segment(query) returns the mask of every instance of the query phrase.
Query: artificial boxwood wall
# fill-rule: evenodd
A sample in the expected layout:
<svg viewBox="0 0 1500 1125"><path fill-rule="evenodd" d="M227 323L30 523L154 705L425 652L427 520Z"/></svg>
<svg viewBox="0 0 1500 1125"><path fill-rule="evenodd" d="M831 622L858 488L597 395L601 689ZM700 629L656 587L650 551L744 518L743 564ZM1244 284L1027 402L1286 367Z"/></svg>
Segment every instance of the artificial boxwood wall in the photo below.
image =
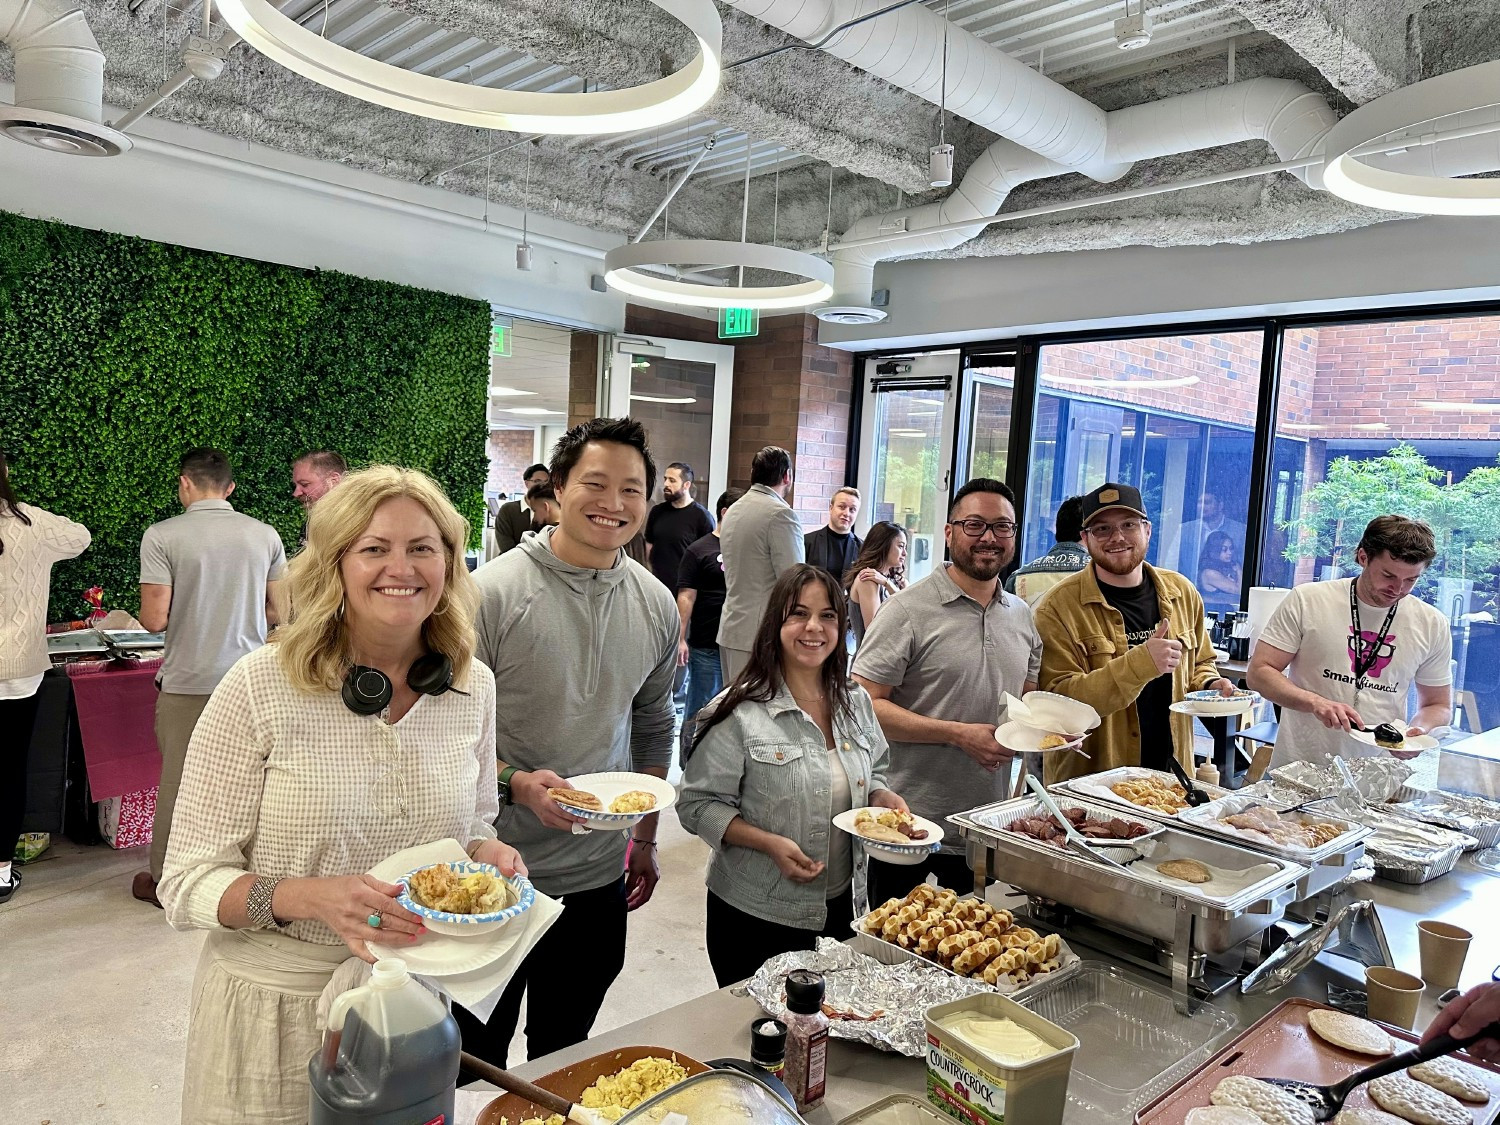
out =
<svg viewBox="0 0 1500 1125"><path fill-rule="evenodd" d="M355 466L382 461L426 470L442 483L475 528L483 525L489 313L483 302L330 272L303 270L0 213L0 446L12 460L12 481L21 500L80 521L94 534L88 552L54 568L50 618L59 621L83 615L82 590L102 584L108 607L138 608L139 541L147 525L180 512L175 493L177 459L188 447L211 444L229 452L236 471L235 507L275 526L290 549L295 547L303 510L291 496L290 461L311 448L336 448Z"/></svg>

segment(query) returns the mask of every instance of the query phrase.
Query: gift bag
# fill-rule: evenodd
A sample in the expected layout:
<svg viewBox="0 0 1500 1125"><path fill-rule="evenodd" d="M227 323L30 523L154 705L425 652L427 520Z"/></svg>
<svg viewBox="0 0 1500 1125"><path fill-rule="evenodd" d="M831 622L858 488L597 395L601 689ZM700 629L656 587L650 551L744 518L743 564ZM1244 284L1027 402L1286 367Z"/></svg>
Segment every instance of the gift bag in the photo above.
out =
<svg viewBox="0 0 1500 1125"><path fill-rule="evenodd" d="M152 831L158 787L153 785L147 789L103 800L98 804L100 832L109 846L120 849L149 844L152 839Z"/></svg>
<svg viewBox="0 0 1500 1125"><path fill-rule="evenodd" d="M38 858L50 845L50 834L45 832L22 833L18 839L13 856L13 861L20 864L26 864Z"/></svg>

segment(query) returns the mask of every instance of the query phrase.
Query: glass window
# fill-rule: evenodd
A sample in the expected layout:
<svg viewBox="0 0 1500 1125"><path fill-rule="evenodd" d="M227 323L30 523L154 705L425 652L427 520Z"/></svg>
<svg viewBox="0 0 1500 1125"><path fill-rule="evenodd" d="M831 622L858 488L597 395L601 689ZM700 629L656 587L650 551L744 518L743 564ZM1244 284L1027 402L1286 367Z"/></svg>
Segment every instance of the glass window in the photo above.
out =
<svg viewBox="0 0 1500 1125"><path fill-rule="evenodd" d="M942 527L946 514L941 505L940 483L947 469L942 463L945 385L938 383L929 388L877 389L872 397L875 407L872 508L860 514L862 524L891 520L908 530L908 581L926 576L943 553Z"/></svg>
<svg viewBox="0 0 1500 1125"><path fill-rule="evenodd" d="M1329 325L1289 329L1284 336L1281 389L1276 420L1271 514L1259 578L1262 585L1287 586L1356 574L1355 550L1366 523L1377 514L1395 513L1426 520L1435 530L1438 554L1413 593L1445 613L1453 633L1455 701L1462 727L1475 732L1500 726L1500 556L1500 386L1500 316Z"/></svg>
<svg viewBox="0 0 1500 1125"><path fill-rule="evenodd" d="M652 449L658 461L658 478L653 503L661 500L661 483L667 464L681 461L695 470L694 499L710 509L726 484L713 478L711 466L716 368L713 363L654 356L631 356L630 413L647 428Z"/></svg>
<svg viewBox="0 0 1500 1125"><path fill-rule="evenodd" d="M1062 501L1113 480L1139 487L1153 529L1147 561L1185 574L1199 587L1209 612L1239 608L1263 335L1259 330L1047 345L1039 351L1038 388L1021 561L1032 561L1052 548L1055 513Z"/></svg>

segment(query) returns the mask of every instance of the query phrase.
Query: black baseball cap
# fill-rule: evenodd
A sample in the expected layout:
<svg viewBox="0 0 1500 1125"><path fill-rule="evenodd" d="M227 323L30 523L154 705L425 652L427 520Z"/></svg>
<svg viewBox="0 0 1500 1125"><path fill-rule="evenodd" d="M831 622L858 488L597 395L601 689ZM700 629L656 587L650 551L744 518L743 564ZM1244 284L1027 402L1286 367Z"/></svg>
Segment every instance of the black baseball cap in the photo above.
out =
<svg viewBox="0 0 1500 1125"><path fill-rule="evenodd" d="M1139 489L1127 484L1108 482L1085 494L1082 503L1082 523L1085 528L1099 515L1111 510L1118 509L1128 511L1149 521Z"/></svg>

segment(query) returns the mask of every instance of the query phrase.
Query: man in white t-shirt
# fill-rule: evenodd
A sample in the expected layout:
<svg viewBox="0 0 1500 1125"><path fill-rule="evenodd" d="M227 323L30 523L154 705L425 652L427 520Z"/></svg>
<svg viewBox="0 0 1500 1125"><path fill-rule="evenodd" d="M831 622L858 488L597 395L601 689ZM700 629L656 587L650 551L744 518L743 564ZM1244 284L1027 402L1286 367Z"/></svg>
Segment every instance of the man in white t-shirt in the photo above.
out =
<svg viewBox="0 0 1500 1125"><path fill-rule="evenodd" d="M1404 727L1408 692L1416 684L1418 709L1405 733L1412 737L1450 722L1452 711L1450 660L1452 644L1448 621L1439 610L1408 596L1435 554L1433 534L1427 523L1387 514L1368 523L1355 555L1362 571L1355 579L1305 584L1294 589L1276 610L1259 638L1246 676L1250 687L1283 708L1276 745L1278 761L1319 761L1324 755L1357 756L1384 753L1349 736L1351 728L1371 729L1384 722ZM1391 751L1397 757L1413 757L1415 752Z"/></svg>

